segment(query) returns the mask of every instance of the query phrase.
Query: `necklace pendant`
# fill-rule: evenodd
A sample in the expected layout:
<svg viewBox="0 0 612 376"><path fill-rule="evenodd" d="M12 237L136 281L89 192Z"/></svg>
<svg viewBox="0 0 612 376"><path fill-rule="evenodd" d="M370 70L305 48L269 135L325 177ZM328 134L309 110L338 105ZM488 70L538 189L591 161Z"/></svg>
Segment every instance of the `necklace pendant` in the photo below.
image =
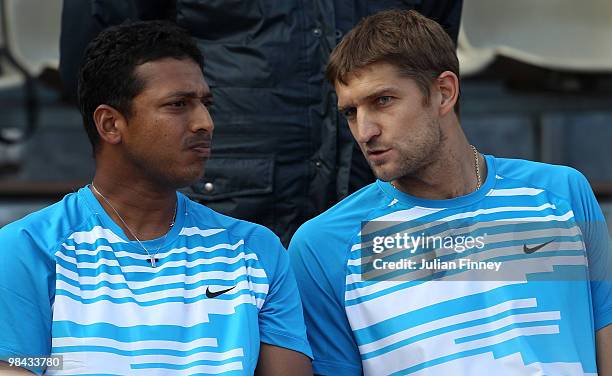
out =
<svg viewBox="0 0 612 376"><path fill-rule="evenodd" d="M153 268L156 268L156 262L160 261L158 260L160 259L155 258L152 256L146 260L148 261L146 262L149 262Z"/></svg>

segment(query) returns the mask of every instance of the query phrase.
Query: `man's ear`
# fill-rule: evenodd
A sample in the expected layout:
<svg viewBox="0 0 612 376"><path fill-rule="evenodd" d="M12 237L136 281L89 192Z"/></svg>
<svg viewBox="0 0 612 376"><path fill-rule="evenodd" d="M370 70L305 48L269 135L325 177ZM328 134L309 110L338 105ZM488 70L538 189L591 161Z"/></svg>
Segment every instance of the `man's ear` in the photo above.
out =
<svg viewBox="0 0 612 376"><path fill-rule="evenodd" d="M114 107L104 104L98 106L94 112L93 117L100 139L105 142L111 144L119 144L122 139L122 133L127 125L127 120L123 114Z"/></svg>
<svg viewBox="0 0 612 376"><path fill-rule="evenodd" d="M449 71L445 71L439 75L435 83L440 93L439 100L440 100L439 107L440 115L442 116L447 114L453 110L459 95L459 80L455 73Z"/></svg>

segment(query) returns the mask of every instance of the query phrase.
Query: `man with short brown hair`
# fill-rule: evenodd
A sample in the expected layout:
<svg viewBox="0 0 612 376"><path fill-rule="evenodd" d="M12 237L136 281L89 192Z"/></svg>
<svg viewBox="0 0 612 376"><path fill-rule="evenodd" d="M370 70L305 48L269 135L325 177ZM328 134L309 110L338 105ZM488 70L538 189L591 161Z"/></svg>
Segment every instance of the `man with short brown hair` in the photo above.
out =
<svg viewBox="0 0 612 376"><path fill-rule="evenodd" d="M290 242L290 254L303 301L308 336L314 353L313 372L323 375L596 375L612 374L612 263L603 215L584 176L574 169L521 160L505 159L481 154L469 143L461 127L456 108L459 95L459 70L452 42L438 24L412 11L386 11L362 20L332 52L326 75L335 87L339 108L378 180L302 226Z"/></svg>

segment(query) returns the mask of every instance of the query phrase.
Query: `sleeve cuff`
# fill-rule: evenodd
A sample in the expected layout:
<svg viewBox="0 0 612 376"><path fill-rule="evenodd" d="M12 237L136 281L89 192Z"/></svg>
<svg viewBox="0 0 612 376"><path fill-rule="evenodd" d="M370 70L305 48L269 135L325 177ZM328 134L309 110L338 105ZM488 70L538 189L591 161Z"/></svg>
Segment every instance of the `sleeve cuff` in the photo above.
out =
<svg viewBox="0 0 612 376"><path fill-rule="evenodd" d="M351 364L346 364L335 362L323 360L314 360L312 364L313 366L313 371L315 375L319 375L326 376L330 375L337 376L362 376L362 371L361 367L357 367Z"/></svg>
<svg viewBox="0 0 612 376"><path fill-rule="evenodd" d="M261 338L260 337L261 342L272 345L288 349L299 352L307 356L311 359L313 359L312 351L309 344L305 339L297 338L293 336L283 333L270 330L262 330L260 334Z"/></svg>
<svg viewBox="0 0 612 376"><path fill-rule="evenodd" d="M597 331L606 327L607 326L612 324L612 308L605 312L594 317L594 321L595 331Z"/></svg>

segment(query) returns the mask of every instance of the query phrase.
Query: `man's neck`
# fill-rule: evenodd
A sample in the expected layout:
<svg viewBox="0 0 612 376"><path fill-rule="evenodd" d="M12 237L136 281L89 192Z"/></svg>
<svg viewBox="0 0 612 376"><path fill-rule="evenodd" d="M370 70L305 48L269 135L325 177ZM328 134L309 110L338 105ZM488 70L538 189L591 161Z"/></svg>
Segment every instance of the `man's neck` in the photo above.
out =
<svg viewBox="0 0 612 376"><path fill-rule="evenodd" d="M474 152L457 123L457 128L443 137L443 141L432 162L424 166L414 173L394 180L392 184L398 189L413 196L426 199L437 200L449 199L466 195L476 190L478 186L478 182ZM480 181L483 185L487 174L487 170L484 158L478 152L478 161Z"/></svg>
<svg viewBox="0 0 612 376"><path fill-rule="evenodd" d="M111 219L119 226L130 239L147 240L158 238L168 232L174 220L177 202L176 193L174 189L161 188L149 182L143 181L136 182L118 178L113 178L97 172L92 183L92 190L95 196Z"/></svg>

